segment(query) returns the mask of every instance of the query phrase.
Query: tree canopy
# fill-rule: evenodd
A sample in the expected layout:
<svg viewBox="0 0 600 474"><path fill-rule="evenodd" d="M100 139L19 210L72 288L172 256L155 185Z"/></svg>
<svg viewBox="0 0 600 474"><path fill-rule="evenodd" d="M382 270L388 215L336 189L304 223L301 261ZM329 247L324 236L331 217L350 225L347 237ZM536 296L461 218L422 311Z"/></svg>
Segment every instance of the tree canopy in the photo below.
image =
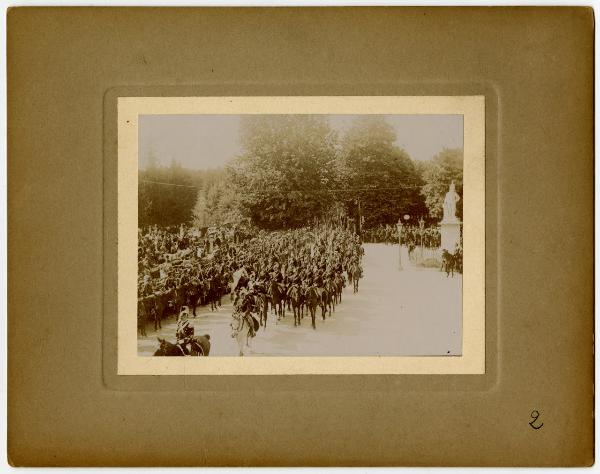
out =
<svg viewBox="0 0 600 474"><path fill-rule="evenodd" d="M192 209L196 201L197 190L193 185L189 171L181 167L177 162L173 161L170 166L166 167L157 166L155 160L152 160L148 169L138 171L138 225L143 226L156 224L168 226L190 221L192 214Z"/></svg>
<svg viewBox="0 0 600 474"><path fill-rule="evenodd" d="M186 170L174 161L168 166L159 166L151 156L148 168L139 171L139 225L176 225L186 222L201 227L231 223L249 222L263 229L278 229L304 226L324 217L331 218L345 214L355 218L360 205L365 228L396 223L401 216L409 214L414 222L421 217L435 222L442 217L443 199L453 179L458 193L462 198L463 151L459 149L445 149L427 161L414 162L406 151L396 146L396 133L383 116L365 115L356 117L339 138L324 115L250 115L242 117L240 129L241 154L233 159L226 168L203 170ZM462 200L457 203L457 216L462 219Z"/></svg>
<svg viewBox="0 0 600 474"><path fill-rule="evenodd" d="M243 217L240 212L238 204L235 197L235 190L232 186L228 185L227 180L224 178L217 182L208 184L199 190L197 200L193 210L193 222L196 227L205 227L240 222Z"/></svg>
<svg viewBox="0 0 600 474"><path fill-rule="evenodd" d="M334 180L336 136L325 117L314 115L263 115L244 117L241 126L241 141L243 152L229 167L231 182L235 187L239 204L244 214L251 218L253 223L263 228L272 229L295 227L305 225L311 218L320 216L330 200L330 189Z"/></svg>
<svg viewBox="0 0 600 474"><path fill-rule="evenodd" d="M345 197L355 201L360 198L365 227L371 227L380 224L392 224L398 221L401 215L408 214L414 217L426 213L422 197L419 192L421 180L414 163L406 152L395 145L396 137L394 130L381 116L367 116L357 118L342 139L341 148L339 182L349 190Z"/></svg>

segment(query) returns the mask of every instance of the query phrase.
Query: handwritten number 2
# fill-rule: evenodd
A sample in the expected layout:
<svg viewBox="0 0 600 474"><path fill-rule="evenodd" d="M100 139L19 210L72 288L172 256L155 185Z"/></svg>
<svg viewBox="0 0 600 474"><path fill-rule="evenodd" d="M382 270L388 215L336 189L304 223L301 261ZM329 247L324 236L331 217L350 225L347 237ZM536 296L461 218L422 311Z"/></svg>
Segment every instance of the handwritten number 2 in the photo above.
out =
<svg viewBox="0 0 600 474"><path fill-rule="evenodd" d="M532 421L529 422L529 424L533 429L537 430L543 427L543 422L538 423L536 424L537 421L540 416L539 411L535 410L531 412L531 415Z"/></svg>

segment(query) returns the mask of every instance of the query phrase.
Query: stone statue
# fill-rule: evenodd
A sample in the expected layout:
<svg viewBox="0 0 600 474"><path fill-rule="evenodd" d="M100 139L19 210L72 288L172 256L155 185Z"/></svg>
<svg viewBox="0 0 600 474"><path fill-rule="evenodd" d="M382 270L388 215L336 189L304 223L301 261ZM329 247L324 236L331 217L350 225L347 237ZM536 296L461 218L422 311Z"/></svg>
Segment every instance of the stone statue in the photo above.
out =
<svg viewBox="0 0 600 474"><path fill-rule="evenodd" d="M443 209L443 222L449 222L456 221L456 203L461 199L458 195L455 190L455 185L452 180L449 191L446 195L444 200Z"/></svg>

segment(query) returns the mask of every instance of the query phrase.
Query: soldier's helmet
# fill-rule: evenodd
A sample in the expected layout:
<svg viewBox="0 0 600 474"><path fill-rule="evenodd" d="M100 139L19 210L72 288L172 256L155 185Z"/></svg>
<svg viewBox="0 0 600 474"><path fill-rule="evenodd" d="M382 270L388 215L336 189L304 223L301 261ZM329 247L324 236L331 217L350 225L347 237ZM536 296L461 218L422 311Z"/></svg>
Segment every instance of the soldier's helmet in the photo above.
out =
<svg viewBox="0 0 600 474"><path fill-rule="evenodd" d="M179 319L182 320L187 320L190 314L190 311L188 306L183 306L181 311L179 315Z"/></svg>

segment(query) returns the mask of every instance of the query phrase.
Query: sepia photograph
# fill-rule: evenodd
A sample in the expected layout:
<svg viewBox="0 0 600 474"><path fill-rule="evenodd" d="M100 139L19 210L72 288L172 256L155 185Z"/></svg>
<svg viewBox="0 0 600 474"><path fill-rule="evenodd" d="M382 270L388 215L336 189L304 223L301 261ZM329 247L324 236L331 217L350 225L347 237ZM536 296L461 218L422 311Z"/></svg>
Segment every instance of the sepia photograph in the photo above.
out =
<svg viewBox="0 0 600 474"><path fill-rule="evenodd" d="M6 462L10 467L181 467L358 467L591 466L594 462L594 150L594 10L589 7L506 7L357 6L269 8L153 7L81 8L12 7L6 11L7 237Z"/></svg>
<svg viewBox="0 0 600 474"><path fill-rule="evenodd" d="M149 356L461 356L462 347L462 272L463 117L459 115L355 115L276 114L270 115L143 115L139 116L138 179L138 355Z"/></svg>
<svg viewBox="0 0 600 474"><path fill-rule="evenodd" d="M379 97L120 97L118 112L118 356L119 374L152 374L453 373L485 373L484 99L480 96L383 96Z"/></svg>

